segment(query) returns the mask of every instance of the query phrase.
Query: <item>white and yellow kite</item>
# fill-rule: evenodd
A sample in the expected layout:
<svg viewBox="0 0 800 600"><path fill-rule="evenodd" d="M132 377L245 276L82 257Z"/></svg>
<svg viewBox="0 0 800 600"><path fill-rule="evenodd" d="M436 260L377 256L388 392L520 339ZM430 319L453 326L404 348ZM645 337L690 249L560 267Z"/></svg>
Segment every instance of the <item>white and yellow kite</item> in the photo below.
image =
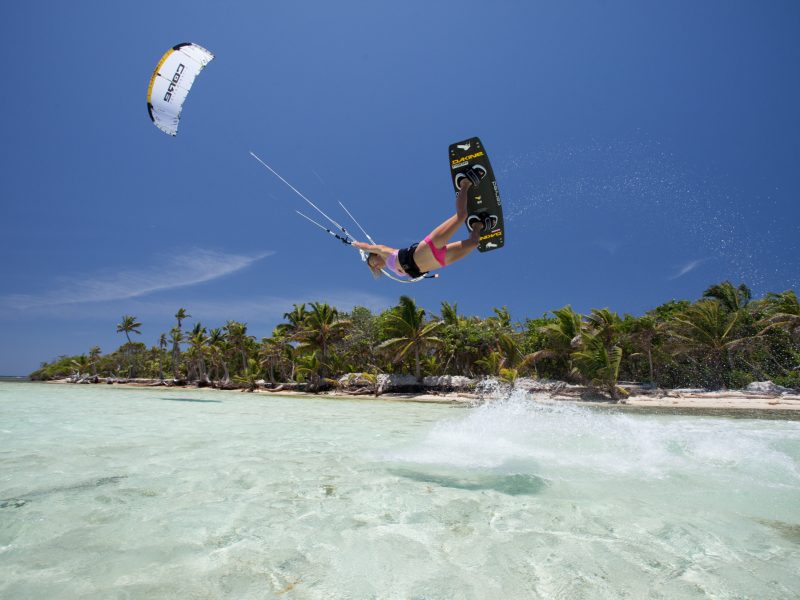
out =
<svg viewBox="0 0 800 600"><path fill-rule="evenodd" d="M191 43L183 43L175 46L166 52L159 62L151 78L147 95L147 104L150 117L155 125L164 132L172 136L176 136L183 104L196 77L214 57L212 53L197 44Z"/></svg>

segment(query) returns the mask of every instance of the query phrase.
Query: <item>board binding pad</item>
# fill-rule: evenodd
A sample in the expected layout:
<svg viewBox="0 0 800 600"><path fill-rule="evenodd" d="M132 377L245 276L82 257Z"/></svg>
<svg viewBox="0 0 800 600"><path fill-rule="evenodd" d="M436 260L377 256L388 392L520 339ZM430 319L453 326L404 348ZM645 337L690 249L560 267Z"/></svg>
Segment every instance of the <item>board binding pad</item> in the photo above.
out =
<svg viewBox="0 0 800 600"><path fill-rule="evenodd" d="M451 178L454 187L458 193L457 181L461 180L468 169L477 166L483 167L487 172L477 186L471 186L468 193L467 216L466 224L477 218L482 222L487 215L497 222L490 231L482 231L478 248L481 253L504 247L504 229L501 200L496 180L486 152L479 138L475 137L449 145L449 153L451 172Z"/></svg>

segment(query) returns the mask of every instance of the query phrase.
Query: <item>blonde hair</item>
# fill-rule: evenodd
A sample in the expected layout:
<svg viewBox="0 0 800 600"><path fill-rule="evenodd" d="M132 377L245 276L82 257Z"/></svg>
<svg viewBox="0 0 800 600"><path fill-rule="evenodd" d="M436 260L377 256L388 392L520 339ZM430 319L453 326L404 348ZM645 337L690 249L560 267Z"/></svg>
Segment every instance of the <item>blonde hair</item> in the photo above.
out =
<svg viewBox="0 0 800 600"><path fill-rule="evenodd" d="M367 258L366 263L372 274L374 279L380 278L382 274L381 268L372 266L369 261L371 257L375 256L377 257L381 256L375 253L370 253Z"/></svg>

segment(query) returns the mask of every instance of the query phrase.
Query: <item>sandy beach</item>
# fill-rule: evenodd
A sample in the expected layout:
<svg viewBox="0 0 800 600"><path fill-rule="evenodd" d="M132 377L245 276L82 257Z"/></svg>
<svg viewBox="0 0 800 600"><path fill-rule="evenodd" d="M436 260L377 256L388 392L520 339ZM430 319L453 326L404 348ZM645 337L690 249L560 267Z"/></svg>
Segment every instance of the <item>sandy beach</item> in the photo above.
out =
<svg viewBox="0 0 800 600"><path fill-rule="evenodd" d="M755 394L737 391L713 392L692 392L670 391L659 396L651 395L633 395L620 402L600 398L589 400L559 394L527 393L529 401L547 404L566 403L602 409L622 411L712 415L741 413L741 416L750 416L754 413L763 413L763 417L800 419L800 395L777 395ZM377 398L391 401L460 405L468 406L495 401L502 399L461 392L439 394L419 393L384 393ZM353 395L330 392L317 394L282 390L281 395L304 397L323 397L349 399L357 398L374 399L375 395L357 394ZM275 393L259 389L254 393L268 395Z"/></svg>
<svg viewBox="0 0 800 600"><path fill-rule="evenodd" d="M315 393L283 389L273 390L262 386L251 392L241 389L222 390L234 393L250 393L266 396L278 395L301 398L362 399L379 399L388 401L471 406L503 400L513 394L517 396L521 394L530 401L545 404L567 403L601 409L620 411L712 415L729 414L735 416L759 416L763 418L773 418L800 419L800 394L791 392L767 393L738 390L711 391L695 389L647 390L638 385L627 387L632 392L628 397L617 402L582 385L556 385L554 390L540 389L528 389L524 387L488 386L483 391L417 392L384 392L376 397L373 393L348 392L338 389ZM174 387L197 388L195 384L180 386L162 383L156 380L108 381L101 379L99 383L125 387ZM69 380L57 380L48 383L62 384L73 383Z"/></svg>

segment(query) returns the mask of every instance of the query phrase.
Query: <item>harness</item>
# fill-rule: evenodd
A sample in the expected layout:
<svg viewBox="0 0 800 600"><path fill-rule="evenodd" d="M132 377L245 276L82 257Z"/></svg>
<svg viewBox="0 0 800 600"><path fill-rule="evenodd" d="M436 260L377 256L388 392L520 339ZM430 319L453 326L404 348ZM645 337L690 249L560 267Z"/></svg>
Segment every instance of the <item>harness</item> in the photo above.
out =
<svg viewBox="0 0 800 600"><path fill-rule="evenodd" d="M428 272L421 272L414 259L414 253L419 243L416 243L407 248L399 249L397 257L401 267L410 278L415 279L423 276Z"/></svg>

